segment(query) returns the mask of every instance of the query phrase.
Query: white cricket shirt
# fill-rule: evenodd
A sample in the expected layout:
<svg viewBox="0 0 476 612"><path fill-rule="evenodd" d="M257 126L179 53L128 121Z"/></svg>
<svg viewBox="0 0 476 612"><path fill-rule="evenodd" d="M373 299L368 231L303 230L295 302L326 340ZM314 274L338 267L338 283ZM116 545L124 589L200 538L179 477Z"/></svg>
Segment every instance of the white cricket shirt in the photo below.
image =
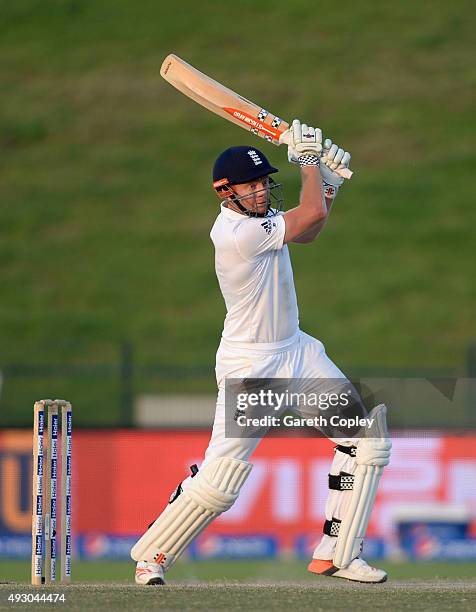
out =
<svg viewBox="0 0 476 612"><path fill-rule="evenodd" d="M222 205L221 210L213 226L210 235L215 247L215 269L227 310L222 337L227 341L249 343L275 343L291 338L298 332L298 309L291 264L287 245L283 244L285 232L285 221L282 213L261 218L255 218L240 214Z"/></svg>

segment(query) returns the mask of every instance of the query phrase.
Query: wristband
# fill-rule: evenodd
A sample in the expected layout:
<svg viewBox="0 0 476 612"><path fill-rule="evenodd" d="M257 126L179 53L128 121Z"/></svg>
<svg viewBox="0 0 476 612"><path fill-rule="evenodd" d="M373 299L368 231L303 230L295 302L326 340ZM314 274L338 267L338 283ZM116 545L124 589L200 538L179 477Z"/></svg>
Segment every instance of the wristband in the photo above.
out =
<svg viewBox="0 0 476 612"><path fill-rule="evenodd" d="M309 154L299 156L298 161L301 167L310 166L319 166L319 158L317 155Z"/></svg>

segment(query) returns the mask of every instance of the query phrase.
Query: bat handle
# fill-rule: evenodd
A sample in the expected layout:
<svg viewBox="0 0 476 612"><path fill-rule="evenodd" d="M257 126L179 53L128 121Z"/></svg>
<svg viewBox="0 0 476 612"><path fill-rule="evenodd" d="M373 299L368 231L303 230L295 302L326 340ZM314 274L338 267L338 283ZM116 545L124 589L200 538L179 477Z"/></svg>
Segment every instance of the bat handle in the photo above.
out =
<svg viewBox="0 0 476 612"><path fill-rule="evenodd" d="M279 145L284 144L288 145L292 144L291 132L289 129L282 133L279 139ZM348 168L337 168L334 172L345 179L351 179L353 172Z"/></svg>

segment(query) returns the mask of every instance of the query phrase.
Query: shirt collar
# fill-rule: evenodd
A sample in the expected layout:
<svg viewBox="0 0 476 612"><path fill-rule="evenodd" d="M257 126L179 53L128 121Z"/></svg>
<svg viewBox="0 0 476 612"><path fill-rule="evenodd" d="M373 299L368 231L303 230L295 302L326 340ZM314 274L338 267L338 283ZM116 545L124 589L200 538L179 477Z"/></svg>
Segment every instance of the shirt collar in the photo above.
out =
<svg viewBox="0 0 476 612"><path fill-rule="evenodd" d="M221 212L225 214L227 216L232 219L243 219L247 217L247 215L241 214L227 207L222 203L220 204L221 208Z"/></svg>

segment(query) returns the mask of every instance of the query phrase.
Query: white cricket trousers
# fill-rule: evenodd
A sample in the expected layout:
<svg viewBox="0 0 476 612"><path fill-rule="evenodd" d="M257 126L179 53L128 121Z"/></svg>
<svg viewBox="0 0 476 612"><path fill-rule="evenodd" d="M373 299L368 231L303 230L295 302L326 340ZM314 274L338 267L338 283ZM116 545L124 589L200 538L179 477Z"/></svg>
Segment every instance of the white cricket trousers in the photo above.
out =
<svg viewBox="0 0 476 612"><path fill-rule="evenodd" d="M323 343L300 330L295 336L287 342L272 344L251 344L231 343L222 339L216 357L216 376L218 388L216 411L211 437L202 466L213 458L226 456L242 460L248 460L263 438L227 438L225 434L225 378L309 378L346 379L345 374L327 357ZM326 506L326 519L330 520L334 518L341 519L350 500L351 491L329 490ZM340 452L336 452L330 468L330 474L338 475L342 472L354 474L356 467L354 457ZM332 559L334 551L336 538L324 534L312 557L322 559ZM331 438L337 444L348 446L355 444L355 439Z"/></svg>

